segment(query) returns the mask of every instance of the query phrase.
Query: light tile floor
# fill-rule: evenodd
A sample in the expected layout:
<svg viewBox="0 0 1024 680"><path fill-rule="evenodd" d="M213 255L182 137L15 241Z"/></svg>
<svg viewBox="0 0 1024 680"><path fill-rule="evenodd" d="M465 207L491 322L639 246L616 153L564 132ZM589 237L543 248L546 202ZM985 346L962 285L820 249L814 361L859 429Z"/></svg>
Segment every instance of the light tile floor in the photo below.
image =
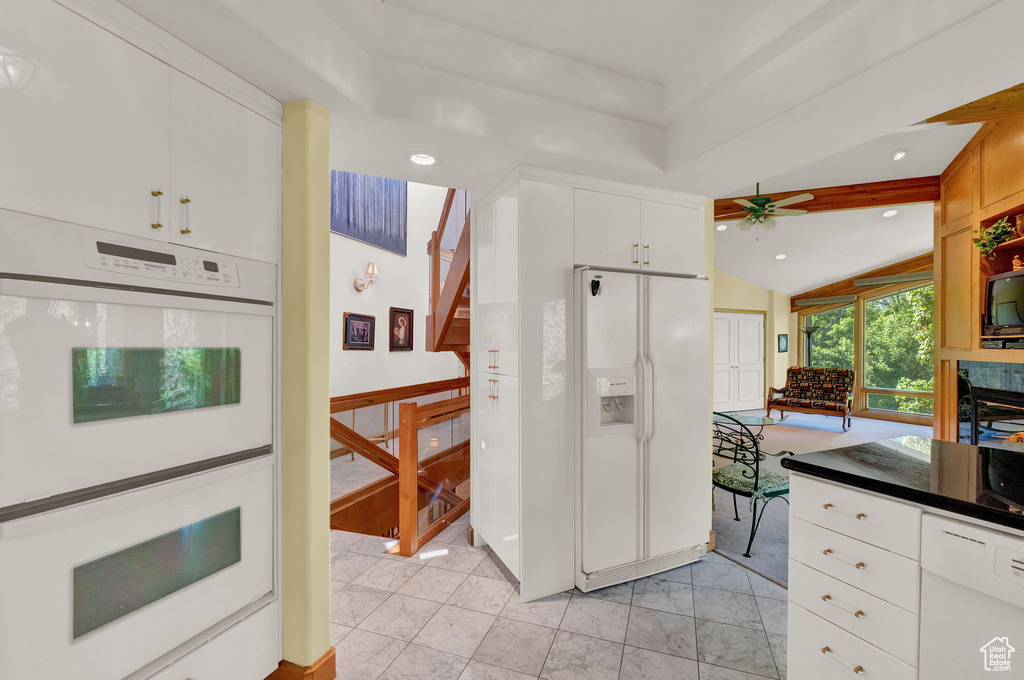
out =
<svg viewBox="0 0 1024 680"><path fill-rule="evenodd" d="M385 553L392 540L337 531L332 532L332 641L337 651L337 677L341 680L516 680L758 680L786 678L786 590L714 553L696 563L651 577L585 594L574 589L526 605L519 601L515 579L488 548L471 548L465 541L466 516L408 559Z"/></svg>

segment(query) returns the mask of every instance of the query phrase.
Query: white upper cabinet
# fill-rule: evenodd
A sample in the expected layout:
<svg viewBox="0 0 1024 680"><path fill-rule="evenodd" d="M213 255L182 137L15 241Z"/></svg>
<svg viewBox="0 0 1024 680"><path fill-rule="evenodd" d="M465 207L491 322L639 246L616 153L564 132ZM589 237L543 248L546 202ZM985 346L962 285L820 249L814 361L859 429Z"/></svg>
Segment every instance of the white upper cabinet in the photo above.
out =
<svg viewBox="0 0 1024 680"><path fill-rule="evenodd" d="M701 210L695 206L678 205L642 200L640 208L641 216L641 263L643 268L653 271L686 274L705 274L704 241L704 228Z"/></svg>
<svg viewBox="0 0 1024 680"><path fill-rule="evenodd" d="M51 0L6 0L0 30L0 209L12 210L128 234L271 262L278 262L281 180L280 126L193 79Z"/></svg>
<svg viewBox="0 0 1024 680"><path fill-rule="evenodd" d="M174 71L171 78L171 131L170 140L171 182L168 201L170 212L169 240L180 244L270 262L277 262L280 216L281 131L279 126L182 73Z"/></svg>
<svg viewBox="0 0 1024 680"><path fill-rule="evenodd" d="M577 265L586 265L627 269L638 268L640 263L641 217L641 208L639 199L576 188L574 192L575 209L574 226L575 260Z"/></svg>
<svg viewBox="0 0 1024 680"><path fill-rule="evenodd" d="M690 205L670 204L627 196L580 189L575 189L575 260L577 265L583 265L686 274L704 274L704 245L703 206L696 203Z"/></svg>
<svg viewBox="0 0 1024 680"><path fill-rule="evenodd" d="M509 190L484 207L473 208L479 212L477 227L477 247L473 257L473 266L478 268L477 284L472 293L477 299L476 315L479 321L473 340L473 354L477 356L477 371L488 373L516 376L519 370L519 213L518 188L514 184Z"/></svg>
<svg viewBox="0 0 1024 680"><path fill-rule="evenodd" d="M170 67L56 3L38 0L5 0L0 29L0 208L18 211L144 237L166 239L167 228L155 229L157 199L150 194L156 190L169 191ZM160 223L167 223L166 201Z"/></svg>

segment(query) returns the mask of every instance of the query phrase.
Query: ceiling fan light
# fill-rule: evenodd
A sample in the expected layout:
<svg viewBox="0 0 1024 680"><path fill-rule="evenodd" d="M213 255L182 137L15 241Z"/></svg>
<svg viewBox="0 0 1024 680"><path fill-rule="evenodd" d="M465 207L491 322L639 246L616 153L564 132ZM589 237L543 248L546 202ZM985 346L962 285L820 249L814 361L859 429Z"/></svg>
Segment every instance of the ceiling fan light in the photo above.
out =
<svg viewBox="0 0 1024 680"><path fill-rule="evenodd" d="M769 215L765 215L762 224L766 230L771 230L776 226L777 222L773 216Z"/></svg>

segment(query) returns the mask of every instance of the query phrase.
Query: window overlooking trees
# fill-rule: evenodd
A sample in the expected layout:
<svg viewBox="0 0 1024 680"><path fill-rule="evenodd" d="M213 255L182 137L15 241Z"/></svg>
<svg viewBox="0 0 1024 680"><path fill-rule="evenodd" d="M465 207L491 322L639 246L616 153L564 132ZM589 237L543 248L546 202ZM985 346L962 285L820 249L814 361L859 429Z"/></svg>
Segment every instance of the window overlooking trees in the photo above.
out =
<svg viewBox="0 0 1024 680"><path fill-rule="evenodd" d="M933 285L924 286L865 301L865 387L927 392L933 391ZM932 399L927 398L868 393L868 408L873 408L923 414L932 414Z"/></svg>
<svg viewBox="0 0 1024 680"><path fill-rule="evenodd" d="M854 369L854 305L844 307L804 317L803 327L818 327L811 335L810 354L810 366L819 367Z"/></svg>
<svg viewBox="0 0 1024 680"><path fill-rule="evenodd" d="M858 397L855 401L855 409L893 411L910 414L929 415L933 412L933 287L931 283L870 298L863 293L855 304L804 315L801 319L801 326L818 328L811 334L808 365L816 367L857 368ZM864 339L855 337L858 315L863 315Z"/></svg>

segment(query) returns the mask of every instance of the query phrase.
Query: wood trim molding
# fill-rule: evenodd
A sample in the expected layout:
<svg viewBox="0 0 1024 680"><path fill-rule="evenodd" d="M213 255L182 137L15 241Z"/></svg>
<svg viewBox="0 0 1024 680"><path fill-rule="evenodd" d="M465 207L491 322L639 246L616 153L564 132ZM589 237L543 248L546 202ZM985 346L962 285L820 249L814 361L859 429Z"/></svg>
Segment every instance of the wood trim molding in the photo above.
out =
<svg viewBox="0 0 1024 680"><path fill-rule="evenodd" d="M277 669L267 676L266 680L333 680L336 676L336 649L332 646L324 655L310 666L303 667L285 660L281 660Z"/></svg>
<svg viewBox="0 0 1024 680"><path fill-rule="evenodd" d="M789 207L806 210L810 213L878 207L918 203L937 202L940 198L940 179L938 175L905 179L817 188L780 192L765 192L776 201L808 191L814 195L813 199ZM739 220L742 216L723 217L743 209L734 202L737 197L715 199L715 220L724 221ZM744 196L749 200L752 196Z"/></svg>
<svg viewBox="0 0 1024 680"><path fill-rule="evenodd" d="M944 122L950 125L955 125L976 122L982 122L1002 117L1016 115L1024 112L1024 83L1014 86L926 119L926 123Z"/></svg>
<svg viewBox="0 0 1024 680"><path fill-rule="evenodd" d="M886 290L880 287L868 289L854 285L853 281L868 278L875 278L909 273L933 271L934 252L929 252L912 258L863 273L811 290L791 296L791 312L807 313L812 310L796 303L801 300L836 297L849 295L874 297ZM896 284L897 288L912 287L912 284Z"/></svg>

